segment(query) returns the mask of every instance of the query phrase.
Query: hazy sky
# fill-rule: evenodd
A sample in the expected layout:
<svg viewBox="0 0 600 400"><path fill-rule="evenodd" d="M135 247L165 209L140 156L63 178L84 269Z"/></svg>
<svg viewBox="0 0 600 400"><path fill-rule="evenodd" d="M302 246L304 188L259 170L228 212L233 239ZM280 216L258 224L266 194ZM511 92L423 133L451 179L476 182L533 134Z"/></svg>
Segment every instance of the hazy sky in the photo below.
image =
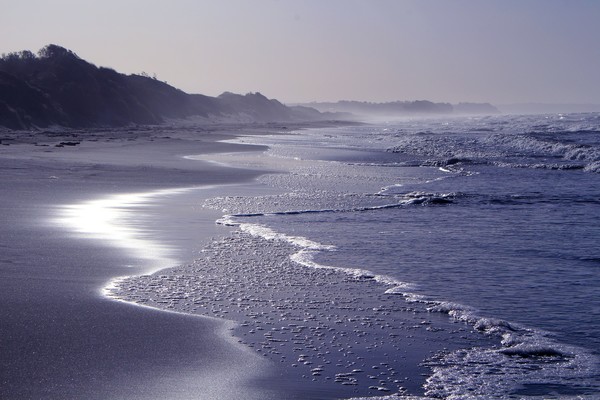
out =
<svg viewBox="0 0 600 400"><path fill-rule="evenodd" d="M375 101L428 99L435 101L488 101L497 104L515 102L555 102L600 103L600 0L219 0L0 0L0 53L27 49L36 51L50 42L71 49L81 57L99 66L107 66L126 73L146 72L188 92L217 95L224 91L242 93L258 91L286 102L345 99Z"/></svg>

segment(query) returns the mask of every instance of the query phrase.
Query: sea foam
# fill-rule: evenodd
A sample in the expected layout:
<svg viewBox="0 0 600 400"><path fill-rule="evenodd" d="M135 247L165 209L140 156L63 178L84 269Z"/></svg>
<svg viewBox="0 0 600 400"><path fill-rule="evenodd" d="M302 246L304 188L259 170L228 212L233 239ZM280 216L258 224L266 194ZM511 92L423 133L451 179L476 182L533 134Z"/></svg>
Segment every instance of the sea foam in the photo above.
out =
<svg viewBox="0 0 600 400"><path fill-rule="evenodd" d="M304 267L339 271L357 280L371 280L381 283L386 294L403 296L407 303L422 303L429 312L446 314L455 321L466 324L485 335L498 338L498 347L462 349L445 354L440 354L425 362L433 371L425 383L426 395L435 398L441 397L450 399L469 398L504 398L497 393L511 393L528 382L560 382L575 379L583 381L597 373L597 358L584 349L557 342L549 333L529 328L500 319L480 315L477 309L457 303L436 300L432 298L415 292L416 286L385 275L375 273L366 269L331 266L315 261L321 252L337 251L336 246L322 244L301 236L287 235L261 224L244 222L250 218L267 214L225 215L218 223L230 226L236 226L245 233L271 241L282 241L295 247L299 250L289 256L292 261ZM435 196L425 193L409 193L402 205L420 203ZM486 376L494 371L503 378L491 380ZM442 199L451 197L444 195Z"/></svg>

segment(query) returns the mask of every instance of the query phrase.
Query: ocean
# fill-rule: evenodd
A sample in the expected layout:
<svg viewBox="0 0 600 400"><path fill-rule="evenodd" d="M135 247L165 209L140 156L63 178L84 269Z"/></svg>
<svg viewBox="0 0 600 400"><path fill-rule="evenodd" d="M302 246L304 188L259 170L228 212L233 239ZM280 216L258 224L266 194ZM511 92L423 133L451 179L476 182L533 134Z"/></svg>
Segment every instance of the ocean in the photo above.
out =
<svg viewBox="0 0 600 400"><path fill-rule="evenodd" d="M322 298L308 303L323 311L303 320L315 332L338 328L338 337L374 335L373 322L383 330L402 323L418 332L410 345L430 351L423 360L415 360L424 381L411 383L399 370L408 367L396 358L404 342L382 351L369 347L376 339L355 340L356 359L350 363L330 357L335 337L323 341L313 364L305 350L288 350L295 359L281 362L303 370L308 382L321 380L330 364L338 367L322 385L355 386L355 396L391 393L438 398L600 398L600 120L600 114L412 118L365 125L301 130L280 135L241 137L238 142L269 145L269 150L258 160L243 154L209 155L213 161L231 165L261 166L284 171L259 177L265 193L254 196L223 196L209 199L204 206L222 211L221 224L239 227L240 235L225 245L228 252L253 240L254 261L246 263L247 267L287 254L297 274L330 271L327 276L311 275L301 293L318 292ZM334 323L327 293L333 279L347 279L353 285L330 292L358 301L352 309L359 324ZM378 307L365 306L372 315L365 316L359 300L377 301ZM364 369L382 365L389 373L366 373ZM396 336L386 333L380 343L393 343ZM283 328L275 324L270 340ZM274 250L284 244L290 248Z"/></svg>

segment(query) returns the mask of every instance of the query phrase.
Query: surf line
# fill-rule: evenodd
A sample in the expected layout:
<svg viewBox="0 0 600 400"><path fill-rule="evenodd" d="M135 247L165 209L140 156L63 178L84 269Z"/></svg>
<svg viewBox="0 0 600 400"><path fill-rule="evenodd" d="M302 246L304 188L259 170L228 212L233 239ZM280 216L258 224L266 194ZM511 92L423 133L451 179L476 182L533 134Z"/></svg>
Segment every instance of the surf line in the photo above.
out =
<svg viewBox="0 0 600 400"><path fill-rule="evenodd" d="M77 203L58 206L58 210L52 222L69 230L76 238L96 240L107 244L112 247L121 249L129 256L137 260L143 261L143 270L135 274L151 274L163 269L175 266L181 262L173 256L173 249L159 242L148 237L150 230L141 223L144 209L156 203L158 199L190 192L196 190L205 190L214 189L218 185L205 185L191 187L162 189L148 192L129 193L108 195L97 199ZM120 300L114 294L119 282L133 275L112 277L100 290L101 295L114 300Z"/></svg>
<svg viewBox="0 0 600 400"><path fill-rule="evenodd" d="M290 259L297 264L310 268L319 269L327 269L339 271L360 280L374 280L388 287L388 291L401 292L407 298L414 294L405 291L415 287L408 283L399 281L386 275L376 274L368 270L360 268L340 267L325 265L317 263L314 259L317 254L324 251L336 251L336 246L322 244L301 236L292 236L281 233L261 224L242 222L239 219L250 216L269 215L271 214L237 214L235 215L225 215L221 219L217 220L217 224L226 226L237 227L243 232L249 235L259 237L269 241L279 241L288 243L299 249L297 252L290 255ZM284 212L279 215L286 215Z"/></svg>
<svg viewBox="0 0 600 400"><path fill-rule="evenodd" d="M501 319L482 316L477 309L457 303L434 299L414 292L417 286L385 275L377 274L363 268L341 267L320 264L314 259L318 253L337 250L336 246L322 244L301 236L293 236L278 232L264 225L242 221L244 219L268 214L238 214L224 216L216 222L222 225L236 227L241 231L251 236L261 237L266 240L286 242L299 249L288 257L294 262L307 268L335 270L353 277L358 280L373 280L382 284L387 295L402 295L407 303L422 303L427 311L446 314L454 321L464 323L482 334L495 337L500 340L499 347L486 350L486 354L491 354L499 357L501 363L511 363L510 355L517 355L525 358L532 357L531 362L525 365L535 365L538 356L547 356L551 359L542 359L541 364L553 362L553 368L557 374L573 376L590 376L597 371L597 357L578 347L560 343L554 339L550 333L506 321ZM444 376L444 367L437 366L434 370L434 375L427 379L429 383ZM449 354L448 359L456 355L471 351L462 349ZM526 377L526 367L518 372ZM286 215L286 213L280 213L276 215ZM510 367L516 369L519 365Z"/></svg>

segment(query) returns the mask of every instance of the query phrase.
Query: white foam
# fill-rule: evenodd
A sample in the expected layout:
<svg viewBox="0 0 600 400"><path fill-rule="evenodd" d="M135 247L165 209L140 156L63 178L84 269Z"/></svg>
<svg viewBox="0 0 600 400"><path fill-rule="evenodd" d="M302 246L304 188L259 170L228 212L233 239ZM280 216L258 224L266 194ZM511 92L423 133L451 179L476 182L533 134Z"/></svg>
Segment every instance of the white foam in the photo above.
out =
<svg viewBox="0 0 600 400"><path fill-rule="evenodd" d="M429 363L433 368L433 373L427 380L425 386L427 396L448 399L483 399L528 398L525 394L518 397L509 395L532 381L537 385L572 385L572 381L585 381L589 379L591 383L596 372L596 359L588 354L574 353L566 357L552 357L554 353L547 349L521 354L504 352L503 349L483 348L472 348L455 351ZM578 396L570 395L562 396L549 392L548 396L559 399L576 398L580 399L595 398L595 395L585 396L585 387ZM530 398L545 398L542 396L533 396ZM569 390L577 390L576 386ZM536 358L539 354L543 357Z"/></svg>
<svg viewBox="0 0 600 400"><path fill-rule="evenodd" d="M413 286L384 275L379 275L365 269L328 266L315 262L315 258L321 251L335 251L335 247L331 245L324 245L299 236L289 236L259 224L241 223L231 216L223 217L222 223L239 226L243 232L269 240L284 241L301 249L289 256L291 260L305 267L340 271L358 279L373 280L392 287L386 290L387 294L403 295L407 302L416 302L425 304L430 312L440 312L445 313L455 320L470 325L476 330L489 336L498 337L500 346L496 348L476 348L459 350L445 355L430 363L433 371L426 384L426 396L451 399L500 398L528 382L545 383L563 383L568 385L570 380L576 379L580 381L597 373L597 357L582 349L556 342L548 333L534 330L499 319L480 316L476 309L456 303L436 301L412 292ZM501 376L497 379L490 379L491 374ZM389 397L378 397L385 400ZM420 397L406 397L416 399Z"/></svg>
<svg viewBox="0 0 600 400"><path fill-rule="evenodd" d="M316 250L334 250L335 246L321 244L300 236L290 236L277 232L272 229L260 224L242 223L235 220L233 216L227 215L218 220L217 223L227 226L238 226L242 231L254 236L261 237L268 240L283 241L305 249Z"/></svg>
<svg viewBox="0 0 600 400"><path fill-rule="evenodd" d="M598 373L598 358L585 349L560 343L553 339L550 333L532 329L500 319L484 317L479 315L477 310L457 303L431 301L423 300L430 304L428 311L446 313L455 320L471 325L475 329L487 335L499 337L501 346L497 348L482 348L462 349L445 355L430 363L433 368L433 374L426 380L426 394L436 398L459 399L504 398L510 393L529 382L568 385L573 381L585 381L586 377L593 383L593 376ZM489 379L492 374L496 379ZM587 398L583 396L576 398Z"/></svg>
<svg viewBox="0 0 600 400"><path fill-rule="evenodd" d="M600 161L595 161L585 166L584 171L588 172L599 173L600 173Z"/></svg>
<svg viewBox="0 0 600 400"><path fill-rule="evenodd" d="M391 287L387 289L386 293L391 294L400 294L408 298L416 298L419 296L406 291L414 288L414 285L404 282L388 276L374 273L366 269L359 268L339 267L320 264L315 261L315 256L323 251L336 251L336 246L322 244L301 236L291 236L276 231L263 225L257 224L239 222L235 216L227 215L217 221L217 223L228 226L238 226L240 230L251 235L274 241L282 241L300 248L299 251L290 255L290 259L296 263L310 268L335 270L349 275L357 279L363 279L367 280L372 279L378 282Z"/></svg>

